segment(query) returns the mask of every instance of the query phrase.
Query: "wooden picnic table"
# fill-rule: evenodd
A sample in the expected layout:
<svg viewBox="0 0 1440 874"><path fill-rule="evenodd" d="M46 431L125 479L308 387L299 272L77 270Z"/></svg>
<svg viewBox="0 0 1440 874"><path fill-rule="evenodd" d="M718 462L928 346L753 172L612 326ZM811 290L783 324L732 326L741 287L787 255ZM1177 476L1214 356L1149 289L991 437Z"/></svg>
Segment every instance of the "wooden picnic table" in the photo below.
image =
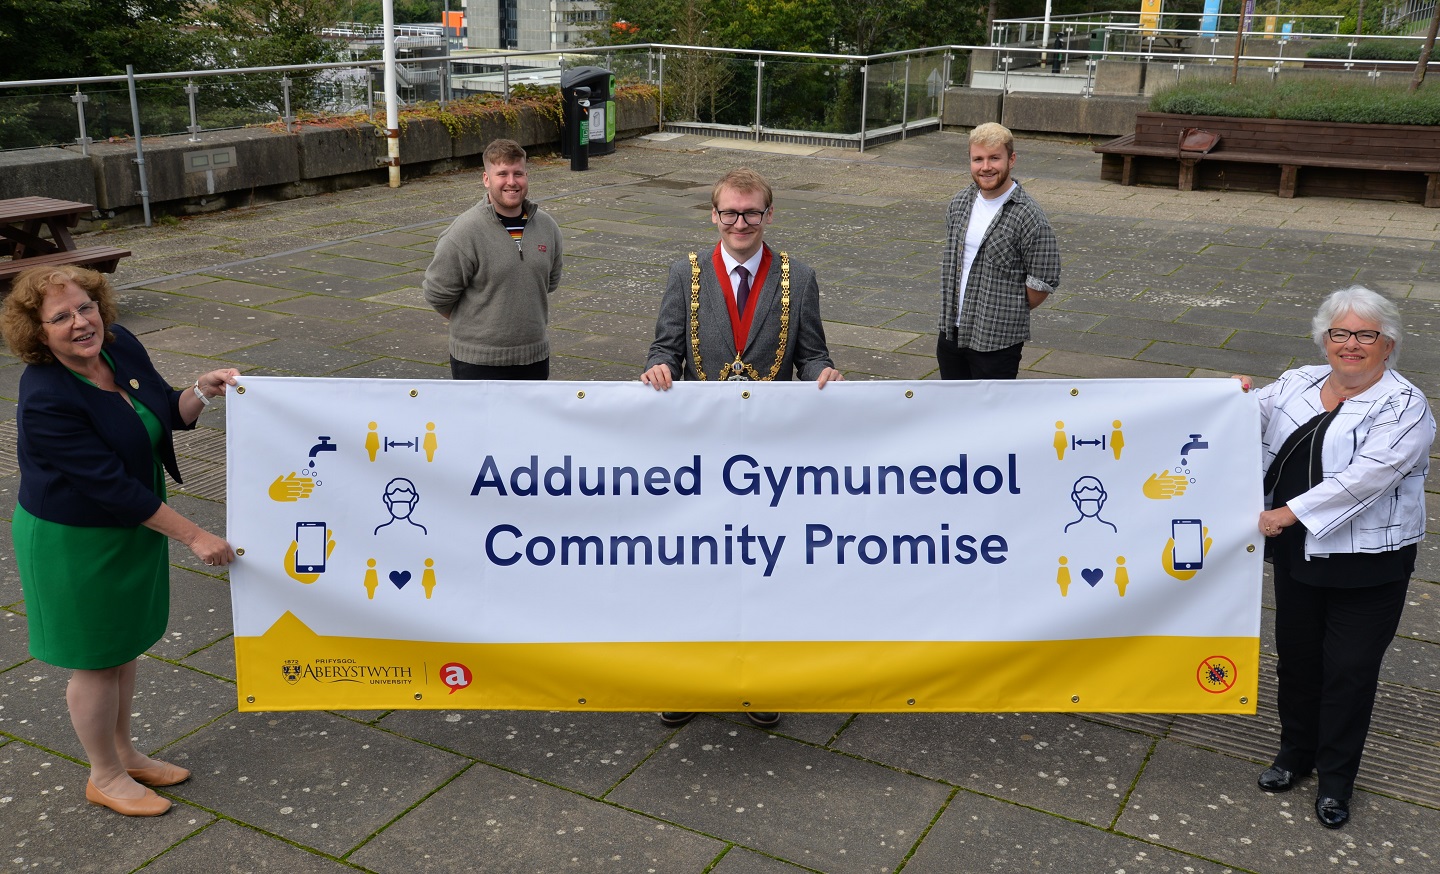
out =
<svg viewBox="0 0 1440 874"><path fill-rule="evenodd" d="M0 293L7 291L14 276L30 266L77 264L105 272L114 272L120 259L132 255L129 250L105 246L77 247L70 232L82 216L94 210L92 204L36 196L0 200L0 256L8 256L8 260L0 261ZM41 234L43 230L48 231L48 237Z"/></svg>

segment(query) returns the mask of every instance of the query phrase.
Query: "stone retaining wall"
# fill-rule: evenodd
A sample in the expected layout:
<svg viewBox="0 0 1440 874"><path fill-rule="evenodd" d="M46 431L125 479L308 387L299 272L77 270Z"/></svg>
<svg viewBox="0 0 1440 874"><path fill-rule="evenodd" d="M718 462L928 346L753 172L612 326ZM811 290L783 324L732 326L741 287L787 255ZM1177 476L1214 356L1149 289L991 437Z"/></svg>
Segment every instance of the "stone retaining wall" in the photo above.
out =
<svg viewBox="0 0 1440 874"><path fill-rule="evenodd" d="M1137 114L1148 109L1148 99L1139 97L1097 96L1081 99L1068 95L1015 91L1008 94L995 89L949 89L945 95L945 107L942 122L945 126L972 128L986 122L1000 122L1016 133L1046 133L1110 138L1132 132Z"/></svg>
<svg viewBox="0 0 1440 874"><path fill-rule="evenodd" d="M387 153L383 130L370 124L339 123L332 125L302 125L293 133L263 127L202 133L200 143L183 136L145 138L143 146L152 215L191 214L267 201L388 183L388 170L377 162ZM100 218L112 224L138 223L144 219L134 141L91 144L88 157L76 146L0 152L0 198L46 196L95 204ZM496 137L510 137L536 152L558 151L561 130L553 121L528 108L518 108L513 125L500 117L482 122L478 128L453 137L441 121L428 118L409 119L402 126L400 148L402 177L409 178L480 165L484 146ZM656 107L653 99L617 101L616 137L634 136L656 129Z"/></svg>

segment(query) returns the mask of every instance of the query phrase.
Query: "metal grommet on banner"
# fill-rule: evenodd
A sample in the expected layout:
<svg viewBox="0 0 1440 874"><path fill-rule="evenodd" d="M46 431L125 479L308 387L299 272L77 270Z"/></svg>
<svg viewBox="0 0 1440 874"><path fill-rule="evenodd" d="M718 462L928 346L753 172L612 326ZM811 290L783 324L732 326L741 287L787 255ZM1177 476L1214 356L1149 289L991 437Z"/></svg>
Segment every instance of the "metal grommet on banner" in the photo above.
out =
<svg viewBox="0 0 1440 874"><path fill-rule="evenodd" d="M742 707L747 708L751 707L751 703L747 701L743 702L742 703Z"/></svg>
<svg viewBox="0 0 1440 874"><path fill-rule="evenodd" d="M905 393L905 397L908 399L914 399L914 394L913 390L907 390Z"/></svg>
<svg viewBox="0 0 1440 874"><path fill-rule="evenodd" d="M1072 703L1078 704L1080 700L1080 696L1074 695L1071 699Z"/></svg>
<svg viewBox="0 0 1440 874"><path fill-rule="evenodd" d="M1079 392L1078 388L1072 388L1069 394L1073 397L1078 396Z"/></svg>
<svg viewBox="0 0 1440 874"><path fill-rule="evenodd" d="M238 385L236 388L237 393L241 394L245 394L246 389L244 385Z"/></svg>
<svg viewBox="0 0 1440 874"><path fill-rule="evenodd" d="M418 390L414 389L410 389L409 396L413 398L418 397Z"/></svg>
<svg viewBox="0 0 1440 874"><path fill-rule="evenodd" d="M1239 699L1239 703L1244 704L1248 704L1248 696L1243 696Z"/></svg>
<svg viewBox="0 0 1440 874"><path fill-rule="evenodd" d="M916 703L916 699L912 698L908 698L906 703L910 706L914 706Z"/></svg>
<svg viewBox="0 0 1440 874"><path fill-rule="evenodd" d="M254 696L247 696L246 702L251 704L255 703L256 700Z"/></svg>
<svg viewBox="0 0 1440 874"><path fill-rule="evenodd" d="M237 556L242 556L245 554L245 550L242 546L235 549L235 551Z"/></svg>
<svg viewBox="0 0 1440 874"><path fill-rule="evenodd" d="M423 699L423 694L421 693L415 693L414 695L414 699L418 701Z"/></svg>
<svg viewBox="0 0 1440 874"><path fill-rule="evenodd" d="M1256 546L1253 544L1249 544L1246 548L1247 552L1252 553L1256 550Z"/></svg>
<svg viewBox="0 0 1440 874"><path fill-rule="evenodd" d="M577 399L585 399L586 393L582 390L577 392Z"/></svg>
<svg viewBox="0 0 1440 874"><path fill-rule="evenodd" d="M587 704L587 699L582 697L578 699L578 704L583 705Z"/></svg>
<svg viewBox="0 0 1440 874"><path fill-rule="evenodd" d="M742 391L741 397L748 400L751 396L751 394L748 390L746 391Z"/></svg>

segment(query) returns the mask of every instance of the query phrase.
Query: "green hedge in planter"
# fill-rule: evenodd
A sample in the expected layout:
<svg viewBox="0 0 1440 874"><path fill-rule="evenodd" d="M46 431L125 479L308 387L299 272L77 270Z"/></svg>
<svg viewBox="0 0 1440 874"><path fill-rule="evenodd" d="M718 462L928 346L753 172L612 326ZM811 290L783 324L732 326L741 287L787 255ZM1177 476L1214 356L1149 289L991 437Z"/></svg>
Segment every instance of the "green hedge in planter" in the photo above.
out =
<svg viewBox="0 0 1440 874"><path fill-rule="evenodd" d="M1290 119L1345 123L1440 125L1440 87L1424 87L1414 94L1408 93L1408 82L1379 84L1322 79L1280 81L1267 87L1257 87L1253 82L1234 87L1227 82L1192 82L1171 87L1154 94L1149 105L1150 111L1179 114Z"/></svg>
<svg viewBox="0 0 1440 874"><path fill-rule="evenodd" d="M1333 40L1313 47L1306 52L1306 57L1318 59L1347 59L1371 61L1407 61L1411 63L1418 62L1421 44L1411 41L1362 41L1357 44L1352 57L1346 40Z"/></svg>

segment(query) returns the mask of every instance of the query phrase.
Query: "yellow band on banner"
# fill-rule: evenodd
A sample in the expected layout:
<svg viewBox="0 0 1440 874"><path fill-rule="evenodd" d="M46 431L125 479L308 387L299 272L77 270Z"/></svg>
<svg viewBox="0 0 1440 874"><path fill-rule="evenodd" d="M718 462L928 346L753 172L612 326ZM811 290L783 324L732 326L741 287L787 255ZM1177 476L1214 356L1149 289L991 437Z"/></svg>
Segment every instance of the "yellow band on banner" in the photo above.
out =
<svg viewBox="0 0 1440 874"><path fill-rule="evenodd" d="M508 709L742 711L966 711L1255 712L1258 666L1257 638L1138 637L1034 642L939 642L883 641L501 644L430 643L318 636L288 613L264 636L235 639L237 667L243 677L241 711L323 709Z"/></svg>

